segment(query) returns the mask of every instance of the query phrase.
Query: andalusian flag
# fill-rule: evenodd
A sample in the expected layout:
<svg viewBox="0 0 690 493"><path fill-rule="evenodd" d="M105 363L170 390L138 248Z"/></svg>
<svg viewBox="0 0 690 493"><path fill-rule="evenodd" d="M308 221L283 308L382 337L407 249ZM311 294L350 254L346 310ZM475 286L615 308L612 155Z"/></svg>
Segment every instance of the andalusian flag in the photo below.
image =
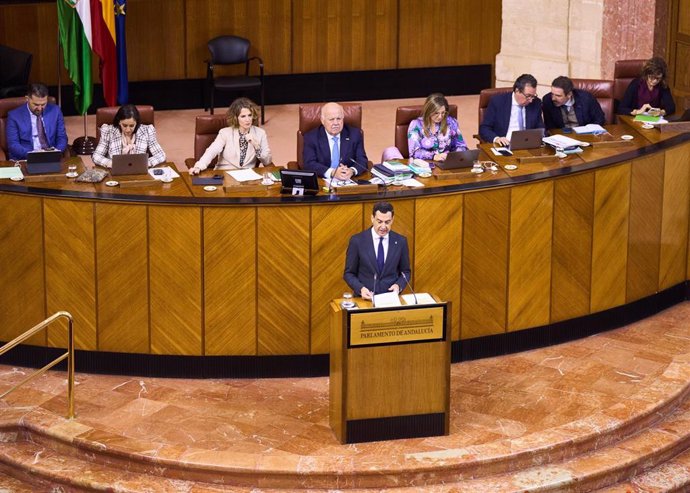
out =
<svg viewBox="0 0 690 493"><path fill-rule="evenodd" d="M127 64L126 41L125 18L126 20L126 0L115 0L115 14L116 36L117 63L118 71L118 89L117 98L118 104L122 105L128 103L128 75Z"/></svg>
<svg viewBox="0 0 690 493"><path fill-rule="evenodd" d="M115 13L113 0L90 0L91 8L91 23L93 40L92 44L94 52L100 57L99 71L103 89L104 98L108 106L115 106L117 97L117 63L115 41L116 37L115 32Z"/></svg>
<svg viewBox="0 0 690 493"><path fill-rule="evenodd" d="M65 66L73 83L75 106L80 115L86 114L92 102L93 90L91 71L91 13L89 0L57 0L57 5L60 42L62 46Z"/></svg>

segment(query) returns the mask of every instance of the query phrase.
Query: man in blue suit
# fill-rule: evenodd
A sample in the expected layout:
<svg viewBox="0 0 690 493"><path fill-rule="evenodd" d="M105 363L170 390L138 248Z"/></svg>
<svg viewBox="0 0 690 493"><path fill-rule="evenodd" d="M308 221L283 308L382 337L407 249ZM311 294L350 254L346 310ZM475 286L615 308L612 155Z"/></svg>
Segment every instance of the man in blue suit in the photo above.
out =
<svg viewBox="0 0 690 493"><path fill-rule="evenodd" d="M27 153L36 150L49 149L53 148L64 152L67 146L67 139L62 112L58 106L48 102L48 88L42 84L29 84L27 95L27 104L14 109L8 113L6 135L9 153L9 159L16 160L26 159Z"/></svg>
<svg viewBox="0 0 690 493"><path fill-rule="evenodd" d="M537 81L531 74L523 74L515 80L512 93L499 94L493 97L490 101L479 128L480 139L507 147L510 143L510 138L513 131L519 130L540 128L544 127L541 111L541 101L537 96Z"/></svg>
<svg viewBox="0 0 690 493"><path fill-rule="evenodd" d="M347 249L344 276L346 282L355 293L365 299L372 299L374 294L403 291L411 276L408 245L405 237L391 230L394 218L394 210L392 204L385 202L379 202L374 205L371 218L372 227L352 236Z"/></svg>
<svg viewBox="0 0 690 493"><path fill-rule="evenodd" d="M321 110L321 126L308 132L304 136L303 162L305 169L316 171L318 175L328 180L338 180L345 181L366 171L368 159L364 150L362 133L360 129L351 127L344 123L344 111L341 105L334 103L326 103Z"/></svg>
<svg viewBox="0 0 690 493"><path fill-rule="evenodd" d="M575 89L572 80L565 76L560 76L553 80L551 87L551 92L545 95L543 101L543 110L545 129L551 129L570 128L590 124L596 124L601 125L605 124L605 115L597 99L587 91Z"/></svg>

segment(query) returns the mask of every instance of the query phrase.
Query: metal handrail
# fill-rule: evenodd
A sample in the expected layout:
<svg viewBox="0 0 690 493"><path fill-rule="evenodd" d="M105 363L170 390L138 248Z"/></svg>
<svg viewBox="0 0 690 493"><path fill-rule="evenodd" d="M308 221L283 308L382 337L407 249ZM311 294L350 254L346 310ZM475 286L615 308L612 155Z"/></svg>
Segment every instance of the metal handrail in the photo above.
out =
<svg viewBox="0 0 690 493"><path fill-rule="evenodd" d="M35 371L23 380L5 392L0 395L1 399L32 379L42 374L67 358L68 372L68 419L74 418L74 350L73 317L68 311L59 311L3 346L0 350L0 356L39 332L59 318L64 317L68 319L68 345L67 352L63 354L42 368Z"/></svg>

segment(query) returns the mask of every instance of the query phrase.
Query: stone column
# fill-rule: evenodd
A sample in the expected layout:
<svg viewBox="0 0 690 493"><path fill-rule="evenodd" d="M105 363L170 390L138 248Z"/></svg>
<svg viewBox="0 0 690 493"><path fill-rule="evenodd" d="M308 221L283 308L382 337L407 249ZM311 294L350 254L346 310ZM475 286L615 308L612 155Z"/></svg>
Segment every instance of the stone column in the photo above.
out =
<svg viewBox="0 0 690 493"><path fill-rule="evenodd" d="M496 87L510 86L521 73L530 73L538 79L541 94L548 89L552 80L558 75L566 75L572 78L612 78L614 61L618 59L647 58L652 55L654 47L655 8L657 0L503 0L501 51L496 58Z"/></svg>

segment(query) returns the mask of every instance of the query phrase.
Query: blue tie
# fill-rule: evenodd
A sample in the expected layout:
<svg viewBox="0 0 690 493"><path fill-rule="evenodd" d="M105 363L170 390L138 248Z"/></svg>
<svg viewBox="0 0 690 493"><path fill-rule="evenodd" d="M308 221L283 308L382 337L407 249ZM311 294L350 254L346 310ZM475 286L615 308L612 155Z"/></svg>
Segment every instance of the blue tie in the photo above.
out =
<svg viewBox="0 0 690 493"><path fill-rule="evenodd" d="M377 270L379 274L381 274L383 270L384 266L384 258L383 237L379 237L379 242L377 250Z"/></svg>
<svg viewBox="0 0 690 493"><path fill-rule="evenodd" d="M518 120L519 130L523 130L525 129L524 118L524 109L521 105L519 108L518 116Z"/></svg>
<svg viewBox="0 0 690 493"><path fill-rule="evenodd" d="M340 158L339 143L338 145L339 137L337 136L332 137L333 142L333 146L331 156L331 164L330 168L334 169L338 167L340 162Z"/></svg>

